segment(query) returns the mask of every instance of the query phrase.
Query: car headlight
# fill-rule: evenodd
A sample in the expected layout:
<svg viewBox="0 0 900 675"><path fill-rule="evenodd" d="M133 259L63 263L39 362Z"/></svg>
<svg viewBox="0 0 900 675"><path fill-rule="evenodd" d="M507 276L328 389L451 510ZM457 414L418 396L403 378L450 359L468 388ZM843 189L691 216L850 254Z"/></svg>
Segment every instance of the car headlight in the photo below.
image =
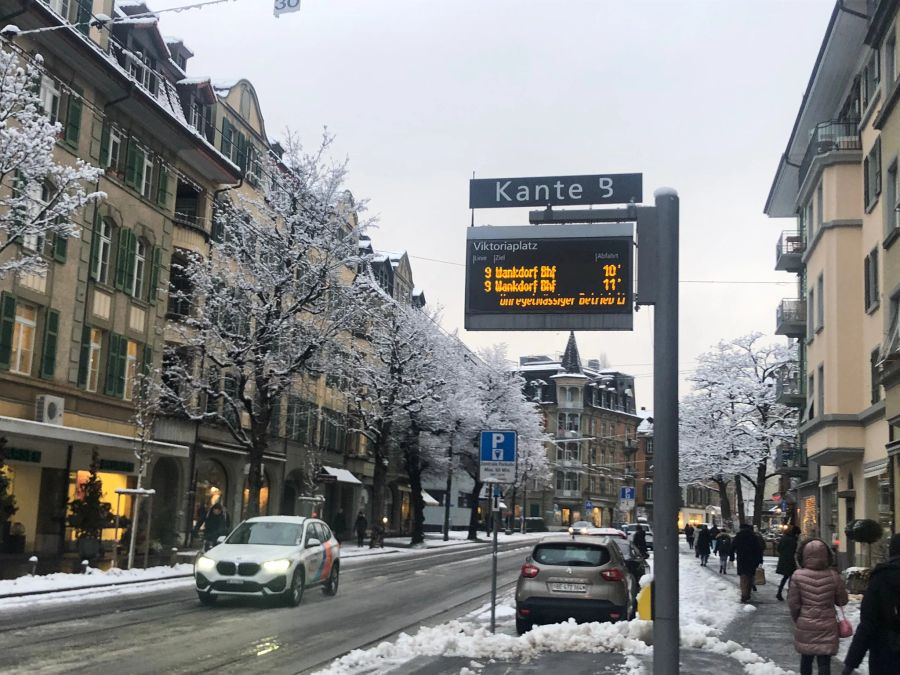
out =
<svg viewBox="0 0 900 675"><path fill-rule="evenodd" d="M203 572L207 572L211 571L216 567L216 563L213 559L206 557L200 557L196 562L196 567L197 571Z"/></svg>
<svg viewBox="0 0 900 675"><path fill-rule="evenodd" d="M262 569L267 573L283 573L287 571L291 565L291 561L287 559L280 559L264 562L262 565Z"/></svg>

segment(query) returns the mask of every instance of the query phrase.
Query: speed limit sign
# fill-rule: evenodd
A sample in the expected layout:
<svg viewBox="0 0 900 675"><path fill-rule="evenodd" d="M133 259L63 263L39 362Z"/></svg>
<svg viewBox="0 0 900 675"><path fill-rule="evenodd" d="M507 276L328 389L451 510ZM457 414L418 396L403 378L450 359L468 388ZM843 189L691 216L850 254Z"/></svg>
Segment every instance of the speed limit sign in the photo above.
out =
<svg viewBox="0 0 900 675"><path fill-rule="evenodd" d="M300 0L274 0L274 15L277 17L284 13L299 11L300 7Z"/></svg>

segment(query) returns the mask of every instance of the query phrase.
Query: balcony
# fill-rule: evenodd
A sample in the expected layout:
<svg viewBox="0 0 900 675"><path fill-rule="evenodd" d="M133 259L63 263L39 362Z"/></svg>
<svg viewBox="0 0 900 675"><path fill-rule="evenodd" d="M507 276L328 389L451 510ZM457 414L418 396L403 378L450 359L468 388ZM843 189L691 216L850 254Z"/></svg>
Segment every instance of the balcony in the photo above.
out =
<svg viewBox="0 0 900 675"><path fill-rule="evenodd" d="M557 489L555 492L555 496L558 498L575 499L580 499L581 495L581 490L573 490Z"/></svg>
<svg viewBox="0 0 900 675"><path fill-rule="evenodd" d="M775 269L779 271L783 271L795 273L800 272L803 266L802 257L805 250L805 245L800 231L784 231L779 238L776 248L776 262Z"/></svg>
<svg viewBox="0 0 900 675"><path fill-rule="evenodd" d="M803 384L803 378L797 365L790 365L783 368L777 372L775 384L775 394L776 402L781 404L790 406L803 407L805 403L805 394Z"/></svg>
<svg viewBox="0 0 900 675"><path fill-rule="evenodd" d="M779 445L776 451L775 462L775 466L778 472L784 475L798 477L806 476L808 467L803 449L797 441L785 441Z"/></svg>
<svg viewBox="0 0 900 675"><path fill-rule="evenodd" d="M804 336L806 332L806 324L807 304L804 299L783 299L777 308L776 317L776 334L796 338L800 338Z"/></svg>
<svg viewBox="0 0 900 675"><path fill-rule="evenodd" d="M812 164L815 158L834 152L847 151L861 152L861 140L857 131L857 124L844 122L828 121L819 124L813 129L805 155L801 163L799 174L799 185L803 185Z"/></svg>

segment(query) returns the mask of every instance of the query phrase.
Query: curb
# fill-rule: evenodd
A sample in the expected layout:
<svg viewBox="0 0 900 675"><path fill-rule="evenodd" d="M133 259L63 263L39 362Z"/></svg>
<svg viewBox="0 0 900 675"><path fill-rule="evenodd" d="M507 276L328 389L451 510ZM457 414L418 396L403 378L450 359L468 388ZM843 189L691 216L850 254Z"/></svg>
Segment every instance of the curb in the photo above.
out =
<svg viewBox="0 0 900 675"><path fill-rule="evenodd" d="M132 585L180 579L193 578L193 574L181 574L155 578L113 582L101 584L96 584L63 588L48 589L35 591L29 591L18 593L4 594L0 595L0 601L7 599L67 592Z"/></svg>

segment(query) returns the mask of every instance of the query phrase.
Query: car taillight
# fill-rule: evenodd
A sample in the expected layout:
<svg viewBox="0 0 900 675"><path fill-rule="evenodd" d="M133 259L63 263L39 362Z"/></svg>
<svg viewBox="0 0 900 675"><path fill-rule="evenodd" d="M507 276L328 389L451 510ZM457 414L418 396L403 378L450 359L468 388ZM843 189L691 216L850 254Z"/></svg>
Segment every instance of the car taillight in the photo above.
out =
<svg viewBox="0 0 900 675"><path fill-rule="evenodd" d="M616 582L624 580L624 576L620 570L616 568L605 570L601 571L601 577L607 581L611 581Z"/></svg>
<svg viewBox="0 0 900 675"><path fill-rule="evenodd" d="M527 578L533 578L537 576L539 572L539 568L531 564L526 564L522 566L521 572L521 576Z"/></svg>

